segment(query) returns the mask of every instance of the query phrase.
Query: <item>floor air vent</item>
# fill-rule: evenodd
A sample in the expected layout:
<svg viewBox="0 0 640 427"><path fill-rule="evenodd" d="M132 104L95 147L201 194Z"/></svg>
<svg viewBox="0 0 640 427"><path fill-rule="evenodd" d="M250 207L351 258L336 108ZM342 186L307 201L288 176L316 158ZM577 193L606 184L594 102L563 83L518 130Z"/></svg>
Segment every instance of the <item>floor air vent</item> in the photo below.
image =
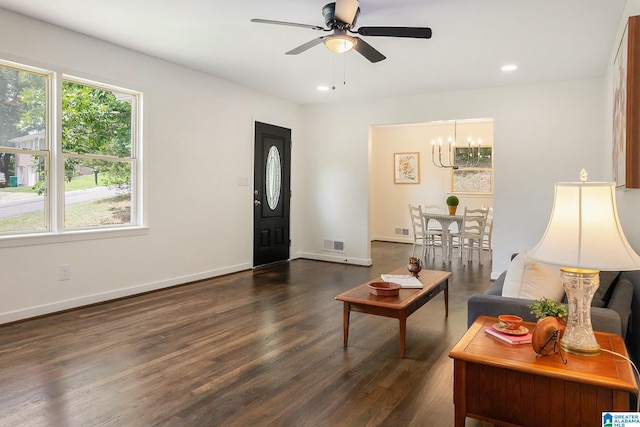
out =
<svg viewBox="0 0 640 427"><path fill-rule="evenodd" d="M324 250L335 252L345 252L345 241L328 239L324 239Z"/></svg>
<svg viewBox="0 0 640 427"><path fill-rule="evenodd" d="M409 228L397 227L395 227L395 233L396 235L409 236L410 232Z"/></svg>

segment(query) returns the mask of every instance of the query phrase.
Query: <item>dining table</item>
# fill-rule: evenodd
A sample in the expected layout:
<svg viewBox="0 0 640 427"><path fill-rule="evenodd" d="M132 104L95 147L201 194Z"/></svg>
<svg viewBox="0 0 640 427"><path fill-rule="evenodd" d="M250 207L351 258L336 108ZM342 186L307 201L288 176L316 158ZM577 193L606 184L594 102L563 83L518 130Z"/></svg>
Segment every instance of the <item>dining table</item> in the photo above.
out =
<svg viewBox="0 0 640 427"><path fill-rule="evenodd" d="M464 217L463 215L455 215L433 212L424 212L423 215L425 227L427 226L430 220L435 220L440 224L442 231L442 239L443 261L449 261L451 252L449 247L450 243L450 227L455 221L460 231Z"/></svg>

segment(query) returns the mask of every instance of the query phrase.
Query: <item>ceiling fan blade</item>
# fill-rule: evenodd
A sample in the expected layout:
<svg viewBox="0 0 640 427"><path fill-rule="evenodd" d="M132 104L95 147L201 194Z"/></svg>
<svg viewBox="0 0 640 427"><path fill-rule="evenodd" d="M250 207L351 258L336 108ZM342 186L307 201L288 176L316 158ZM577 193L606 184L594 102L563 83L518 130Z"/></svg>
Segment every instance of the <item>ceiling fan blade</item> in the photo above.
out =
<svg viewBox="0 0 640 427"><path fill-rule="evenodd" d="M301 53L317 45L322 43L326 38L331 36L325 36L313 39L308 42L301 45L285 53L288 55L296 55Z"/></svg>
<svg viewBox="0 0 640 427"><path fill-rule="evenodd" d="M417 38L429 39L432 35L432 30L428 27L387 27L360 27L357 32L361 35L366 36L381 36L394 37Z"/></svg>
<svg viewBox="0 0 640 427"><path fill-rule="evenodd" d="M298 27L311 29L315 30L328 31L328 30L322 27L315 25L304 24L273 20L261 19L253 18L255 19L251 19L251 22L269 24L281 25Z"/></svg>
<svg viewBox="0 0 640 427"><path fill-rule="evenodd" d="M353 49L360 53L367 59L371 62L374 63L384 60L386 57L373 47L362 39L358 37L353 37L356 43L354 45Z"/></svg>
<svg viewBox="0 0 640 427"><path fill-rule="evenodd" d="M352 25L356 16L358 10L359 4L359 0L335 0L335 18L347 24Z"/></svg>

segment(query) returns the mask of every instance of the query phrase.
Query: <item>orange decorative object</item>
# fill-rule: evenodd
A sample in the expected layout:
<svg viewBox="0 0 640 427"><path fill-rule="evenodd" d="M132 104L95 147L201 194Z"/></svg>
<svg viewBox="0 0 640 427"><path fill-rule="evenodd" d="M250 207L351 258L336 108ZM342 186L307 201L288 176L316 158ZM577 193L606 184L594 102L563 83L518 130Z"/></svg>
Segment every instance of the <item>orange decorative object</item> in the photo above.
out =
<svg viewBox="0 0 640 427"><path fill-rule="evenodd" d="M498 315L498 319L502 328L512 330L517 330L521 327L523 320L520 316L504 314L499 316Z"/></svg>
<svg viewBox="0 0 640 427"><path fill-rule="evenodd" d="M536 325L532 333L532 347L537 354L543 355L547 355L554 352L554 343L551 339L556 331L564 331L564 325L555 317L546 317L539 320ZM560 339L561 333L559 333L558 339Z"/></svg>
<svg viewBox="0 0 640 427"><path fill-rule="evenodd" d="M395 296L399 294L400 285L395 283L389 282L374 282L369 284L371 294L379 296Z"/></svg>

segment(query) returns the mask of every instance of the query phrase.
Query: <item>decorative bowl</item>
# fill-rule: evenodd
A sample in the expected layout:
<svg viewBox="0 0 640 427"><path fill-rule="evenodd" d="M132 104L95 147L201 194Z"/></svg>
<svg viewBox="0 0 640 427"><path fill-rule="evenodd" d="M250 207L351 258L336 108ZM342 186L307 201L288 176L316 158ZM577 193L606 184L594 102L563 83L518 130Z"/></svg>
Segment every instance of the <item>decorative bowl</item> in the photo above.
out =
<svg viewBox="0 0 640 427"><path fill-rule="evenodd" d="M540 319L537 323L532 334L532 347L537 354L546 355L553 353L555 350L555 346L558 342L551 342L554 335L558 330L558 335L555 339L559 340L564 329L564 325L555 317L550 316Z"/></svg>
<svg viewBox="0 0 640 427"><path fill-rule="evenodd" d="M399 294L400 285L395 283L389 282L373 282L368 285L370 288L370 293L377 296L395 296Z"/></svg>

